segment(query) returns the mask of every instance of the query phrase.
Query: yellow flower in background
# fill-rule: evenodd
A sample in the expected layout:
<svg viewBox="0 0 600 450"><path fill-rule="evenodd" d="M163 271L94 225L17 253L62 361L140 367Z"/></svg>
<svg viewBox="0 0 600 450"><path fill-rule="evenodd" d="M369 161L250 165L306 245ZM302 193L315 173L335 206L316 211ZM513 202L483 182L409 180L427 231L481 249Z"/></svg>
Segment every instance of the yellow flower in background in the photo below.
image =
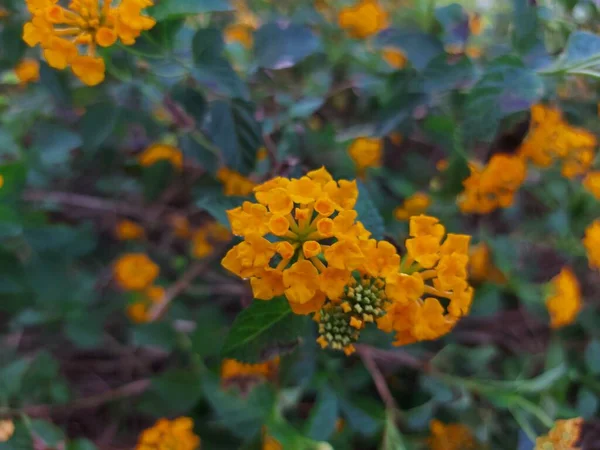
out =
<svg viewBox="0 0 600 450"><path fill-rule="evenodd" d="M579 440L581 435L581 429L584 422L584 418L573 418L575 419L561 420L557 420L548 434L537 438L535 444L535 450L579 450L582 448L577 446Z"/></svg>
<svg viewBox="0 0 600 450"><path fill-rule="evenodd" d="M40 66L39 61L35 60L36 59L25 58L16 66L14 70L16 75L19 80L21 85L25 85L29 83L39 81L40 77Z"/></svg>
<svg viewBox="0 0 600 450"><path fill-rule="evenodd" d="M118 239L123 241L130 240L134 240L141 239L145 236L145 232L143 228L138 224L130 220L122 220L117 223L115 230L115 234Z"/></svg>
<svg viewBox="0 0 600 450"><path fill-rule="evenodd" d="M516 193L525 180L527 172L526 166L522 159L517 156L502 154L494 154L486 166L482 167L475 164L470 164L471 175L463 182L464 190L457 202L462 212L466 213L487 214L498 208L506 208L512 205Z"/></svg>
<svg viewBox="0 0 600 450"><path fill-rule="evenodd" d="M579 283L575 275L569 268L565 267L560 273L551 280L550 285L551 293L546 299L546 306L551 317L551 328L559 328L571 324L576 320L578 314L582 307L580 288Z"/></svg>
<svg viewBox="0 0 600 450"><path fill-rule="evenodd" d="M583 181L583 185L585 189L593 195L596 199L600 200L600 171L592 171L587 174Z"/></svg>
<svg viewBox="0 0 600 450"><path fill-rule="evenodd" d="M425 193L417 192L404 200L402 205L394 210L394 215L396 219L403 221L408 221L413 216L425 213L431 204L431 198Z"/></svg>
<svg viewBox="0 0 600 450"><path fill-rule="evenodd" d="M592 224L588 226L585 232L585 236L582 242L586 250L589 264L590 268L600 269L600 220L595 220Z"/></svg>
<svg viewBox="0 0 600 450"><path fill-rule="evenodd" d="M163 301L165 294L164 288L157 286L149 286L142 294L143 298L137 300L127 307L127 314L130 319L131 320L136 323L148 323L151 319L151 311L153 306L159 304Z"/></svg>
<svg viewBox="0 0 600 450"><path fill-rule="evenodd" d="M349 155L354 162L359 173L364 173L365 169L371 167L380 167L382 163L383 147L383 140L379 138L360 137L353 141L348 150Z"/></svg>
<svg viewBox="0 0 600 450"><path fill-rule="evenodd" d="M402 50L397 49L393 47L387 47L383 49L382 55L384 60L392 67L396 69L401 69L405 67L407 62L407 58L405 54Z"/></svg>
<svg viewBox="0 0 600 450"><path fill-rule="evenodd" d="M142 31L151 29L156 24L153 18L142 15L142 11L153 4L153 0L121 0L115 7L111 0L72 0L67 8L60 6L56 0L25 0L32 17L23 27L23 40L31 47L38 45L42 47L44 57L51 67L61 70L70 66L74 74L86 85L93 86L103 82L105 75L105 64L103 59L97 55L97 47L110 47L120 40L123 45L133 45Z"/></svg>
<svg viewBox="0 0 600 450"><path fill-rule="evenodd" d="M195 258L202 258L207 256L213 252L216 243L223 242L228 242L231 240L232 236L229 230L224 226L216 222L210 222L205 224L194 232L192 236L193 248L192 253Z"/></svg>
<svg viewBox="0 0 600 450"><path fill-rule="evenodd" d="M223 183L224 189L224 194L227 196L246 196L251 194L256 184L252 181L236 171L223 167L218 170L216 175L217 179Z"/></svg>
<svg viewBox="0 0 600 450"><path fill-rule="evenodd" d="M471 13L473 14L469 14L469 29L471 34L476 36L481 34L483 30L483 17L481 14L477 13Z"/></svg>
<svg viewBox="0 0 600 450"><path fill-rule="evenodd" d="M470 257L469 264L470 280L476 283L487 281L498 284L502 284L506 283L506 278L502 272L494 265L490 249L484 242L482 242L470 248Z"/></svg>
<svg viewBox="0 0 600 450"><path fill-rule="evenodd" d="M120 287L125 290L141 291L149 287L159 275L159 268L145 253L129 253L122 256L115 262L113 270L114 276Z"/></svg>
<svg viewBox="0 0 600 450"><path fill-rule="evenodd" d="M353 38L363 39L373 35L384 29L388 26L388 14L378 2L377 0L361 0L353 6L346 7L341 10L338 16L338 22L341 28L345 29Z"/></svg>
<svg viewBox="0 0 600 450"><path fill-rule="evenodd" d="M462 424L456 423L445 424L438 420L434 419L430 421L430 436L428 440L428 445L430 450L469 450L477 448L477 443L473 435L468 427Z"/></svg>
<svg viewBox="0 0 600 450"><path fill-rule="evenodd" d="M10 14L10 12L4 8L2 7L0 7L0 20L9 16Z"/></svg>
<svg viewBox="0 0 600 450"><path fill-rule="evenodd" d="M139 164L144 167L149 167L160 161L168 161L175 169L181 170L183 166L183 155L180 149L170 145L158 143L160 144L154 144L146 148L138 157Z"/></svg>
<svg viewBox="0 0 600 450"><path fill-rule="evenodd" d="M6 420L0 420L0 443L3 442L7 442L13 436L15 429L14 423L12 420L8 419Z"/></svg>
<svg viewBox="0 0 600 450"><path fill-rule="evenodd" d="M236 382L235 381L252 379L259 380L271 380L278 374L280 359L277 357L274 359L260 363L255 364L243 363L233 359L224 359L221 364L221 381L224 383Z"/></svg>
<svg viewBox="0 0 600 450"><path fill-rule="evenodd" d="M539 167L545 168L550 166L556 161L562 162L562 175L568 178L572 178L584 174L592 165L595 155L595 149L597 142L595 135L584 129L571 126L562 117L561 112L557 109L543 105L534 105L531 109L531 120L529 132L519 150L519 155Z"/></svg>
<svg viewBox="0 0 600 450"><path fill-rule="evenodd" d="M239 43L248 49L252 48L253 44L253 35L254 29L246 25L240 24L231 24L225 28L224 34L224 38L227 43L235 42Z"/></svg>
<svg viewBox="0 0 600 450"><path fill-rule="evenodd" d="M194 423L191 418L185 417L181 417L173 420L163 419L158 420L154 426L145 430L141 433L135 450L200 450L200 438L194 433L193 428Z"/></svg>

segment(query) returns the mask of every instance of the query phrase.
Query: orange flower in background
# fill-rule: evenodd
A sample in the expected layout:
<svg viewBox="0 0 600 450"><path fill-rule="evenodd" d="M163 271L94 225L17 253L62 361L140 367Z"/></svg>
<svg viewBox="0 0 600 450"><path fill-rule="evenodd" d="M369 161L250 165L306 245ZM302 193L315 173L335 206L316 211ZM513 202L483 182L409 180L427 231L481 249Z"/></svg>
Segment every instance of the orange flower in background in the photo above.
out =
<svg viewBox="0 0 600 450"><path fill-rule="evenodd" d="M405 67L408 60L406 56L402 50L397 49L393 47L387 47L383 49L382 55L384 60L392 67L396 69L401 69Z"/></svg>
<svg viewBox="0 0 600 450"><path fill-rule="evenodd" d="M136 323L148 323L151 319L151 311L153 306L161 303L165 295L165 289L159 286L151 286L142 293L142 298L138 299L127 307L127 314L130 319L131 320Z"/></svg>
<svg viewBox="0 0 600 450"><path fill-rule="evenodd" d="M361 0L353 6L346 7L341 10L338 16L338 22L341 28L345 29L353 38L363 39L373 35L384 29L388 26L388 14L376 0Z"/></svg>
<svg viewBox="0 0 600 450"><path fill-rule="evenodd" d="M248 49L252 48L254 39L253 40L253 35L254 29L246 25L240 24L230 24L224 31L224 38L227 43L235 42L239 43Z"/></svg>
<svg viewBox="0 0 600 450"><path fill-rule="evenodd" d="M475 164L470 164L471 175L463 183L464 189L457 202L462 212L466 213L487 214L499 208L507 208L513 204L516 193L525 180L527 172L526 166L522 159L517 156L502 154L494 154L486 166L482 167Z"/></svg>
<svg viewBox="0 0 600 450"><path fill-rule="evenodd" d="M121 288L125 290L136 291L141 291L149 287L155 280L158 277L160 269L145 253L130 253L122 256L115 262L113 269L115 279Z"/></svg>
<svg viewBox="0 0 600 450"><path fill-rule="evenodd" d="M176 237L180 238L185 239L189 238L191 234L191 228L189 220L184 216L173 215L169 219L170 224Z"/></svg>
<svg viewBox="0 0 600 450"><path fill-rule="evenodd" d="M582 417L565 420L557 420L548 434L537 438L535 444L535 450L582 450L577 445L581 435L581 430L584 420Z"/></svg>
<svg viewBox="0 0 600 450"><path fill-rule="evenodd" d="M595 220L592 224L588 226L585 232L585 236L582 241L587 253L588 260L590 268L600 269L600 220Z"/></svg>
<svg viewBox="0 0 600 450"><path fill-rule="evenodd" d="M431 198L425 193L417 192L404 200L402 205L394 210L394 215L396 219L403 221L408 221L413 216L425 213L431 204Z"/></svg>
<svg viewBox="0 0 600 450"><path fill-rule="evenodd" d="M429 450L471 450L477 448L477 443L473 435L468 427L462 424L457 423L445 424L438 420L434 419L430 421L430 436L428 440Z"/></svg>
<svg viewBox="0 0 600 450"><path fill-rule="evenodd" d="M545 168L550 166L556 161L562 162L562 175L568 178L572 178L584 174L592 165L595 155L595 148L598 144L595 136L587 130L571 126L562 117L561 112L557 109L543 105L534 105L531 109L531 120L529 132L519 150L519 155L539 167Z"/></svg>
<svg viewBox="0 0 600 450"><path fill-rule="evenodd" d="M383 140L379 138L360 137L353 141L348 150L348 152L355 164L359 173L364 173L365 169L371 167L380 167L382 162L383 146Z"/></svg>
<svg viewBox="0 0 600 450"><path fill-rule="evenodd" d="M277 357L274 359L260 363L255 364L243 363L233 359L224 359L221 364L221 380L225 383L233 381L237 379L247 379L249 378L261 380L266 380L273 379L276 375L279 369L280 359Z"/></svg>
<svg viewBox="0 0 600 450"><path fill-rule="evenodd" d="M477 13L471 13L473 14L469 14L469 29L471 34L476 36L481 34L483 30L483 17L481 14Z"/></svg>
<svg viewBox="0 0 600 450"><path fill-rule="evenodd" d="M202 258L212 253L214 249L215 244L221 242L228 242L231 240L232 236L229 230L224 226L216 222L209 222L194 232L192 236L193 248L192 253L195 258Z"/></svg>
<svg viewBox="0 0 600 450"><path fill-rule="evenodd" d="M583 185L585 189L589 192L598 200L600 200L600 171L592 171L587 174L583 181Z"/></svg>
<svg viewBox="0 0 600 450"><path fill-rule="evenodd" d="M579 283L575 275L569 268L565 267L560 273L551 280L550 285L551 294L546 298L546 306L551 317L551 327L556 329L573 323L582 307L581 295Z"/></svg>
<svg viewBox="0 0 600 450"><path fill-rule="evenodd" d="M498 284L502 284L506 283L506 278L504 275L494 264L489 246L483 242L471 247L469 252L470 256L469 265L470 279L477 283L488 281Z"/></svg>
<svg viewBox="0 0 600 450"><path fill-rule="evenodd" d="M156 24L153 18L142 15L142 11L153 4L153 0L122 0L115 6L108 0L72 0L67 9L58 4L56 0L25 0L32 17L23 27L23 39L31 48L40 44L45 59L51 67L61 70L70 66L74 74L86 85L93 86L103 82L105 75L105 62L97 53L97 47L108 47L114 45L119 39L123 45L133 45L142 31L151 29Z"/></svg>
<svg viewBox="0 0 600 450"><path fill-rule="evenodd" d="M40 77L40 66L39 61L35 60L36 59L25 58L16 66L14 70L16 75L19 80L21 85L25 85L29 83L39 81Z"/></svg>
<svg viewBox="0 0 600 450"><path fill-rule="evenodd" d="M142 239L145 235L144 228L138 224L132 221L128 220L122 220L117 223L115 230L115 234L117 238L122 241Z"/></svg>
<svg viewBox="0 0 600 450"><path fill-rule="evenodd" d="M138 157L139 164L144 167L149 167L160 161L168 161L175 169L181 170L183 166L183 154L179 149L173 146L165 144L153 144L144 150Z"/></svg>
<svg viewBox="0 0 600 450"><path fill-rule="evenodd" d="M274 438L266 433L263 433L263 437L262 450L283 450L283 446Z"/></svg>
<svg viewBox="0 0 600 450"><path fill-rule="evenodd" d="M224 189L224 194L227 196L245 196L250 195L257 184L236 171L223 167L218 170L216 175L217 179L223 183Z"/></svg>
<svg viewBox="0 0 600 450"><path fill-rule="evenodd" d="M0 420L0 443L5 442L7 442L13 435L15 430L15 426L13 421L9 419L5 420Z"/></svg>
<svg viewBox="0 0 600 450"><path fill-rule="evenodd" d="M194 423L191 418L185 417L181 417L173 420L163 419L158 420L154 426L145 430L141 433L135 450L200 450L200 438L194 433L193 428Z"/></svg>

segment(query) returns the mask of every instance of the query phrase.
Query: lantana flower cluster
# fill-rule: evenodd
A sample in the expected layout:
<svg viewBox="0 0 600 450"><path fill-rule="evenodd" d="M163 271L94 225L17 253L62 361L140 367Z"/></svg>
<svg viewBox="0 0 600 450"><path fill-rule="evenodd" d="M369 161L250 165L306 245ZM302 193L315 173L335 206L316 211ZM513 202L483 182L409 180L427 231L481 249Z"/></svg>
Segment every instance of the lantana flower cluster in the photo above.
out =
<svg viewBox="0 0 600 450"><path fill-rule="evenodd" d="M531 107L531 122L529 132L519 150L519 155L539 167L545 168L557 161L561 162L561 172L564 177L571 178L584 174L590 167L594 160L597 143L596 137L587 130L572 126L564 120L560 110L542 104Z"/></svg>
<svg viewBox="0 0 600 450"><path fill-rule="evenodd" d="M464 190L458 201L459 208L465 213L487 214L498 208L506 208L513 204L515 194L525 180L527 172L526 164L520 157L506 154L495 154L485 166L473 162L469 164L471 175L463 182Z"/></svg>
<svg viewBox="0 0 600 450"><path fill-rule="evenodd" d="M358 196L356 181L336 180L322 167L298 179L275 178L254 188L257 203L249 202L227 212L233 233L244 240L231 249L221 261L224 267L242 278L249 279L256 299L267 300L284 295L296 314L313 314L319 323L319 344L351 354L361 331L368 323L377 323L384 331L397 331L399 344L438 337L450 330L459 316L467 312L472 296L472 290L466 281L469 236L449 235L442 245L445 229L435 218L424 216L414 217L411 222L411 237L407 242L408 255L402 265L396 249L391 243L371 238L371 234L357 218L355 207ZM449 314L434 296L449 300ZM422 301L421 297L426 294L432 296ZM436 322L427 325L428 319Z"/></svg>
<svg viewBox="0 0 600 450"><path fill-rule="evenodd" d="M155 20L142 14L143 9L153 5L153 0L121 0L117 6L113 6L112 0L71 0L67 9L60 6L57 0L26 0L27 6L33 18L23 26L23 40L32 47L40 44L45 59L51 67L61 70L70 66L74 74L86 85L93 86L102 82L105 77L105 62L98 54L97 47L110 47L119 40L124 45L133 45L142 31L151 29L155 24Z"/></svg>
<svg viewBox="0 0 600 450"><path fill-rule="evenodd" d="M193 420L188 417L180 417L173 420L163 419L158 420L154 426L145 430L141 433L135 450L199 450L200 446L200 438L193 432Z"/></svg>
<svg viewBox="0 0 600 450"><path fill-rule="evenodd" d="M579 282L570 268L564 267L559 274L552 279L549 286L550 292L546 299L546 306L549 312L551 319L551 327L556 329L570 324L574 322L582 307L581 292Z"/></svg>
<svg viewBox="0 0 600 450"><path fill-rule="evenodd" d="M361 0L354 5L346 7L341 10L338 16L338 20L340 27L346 30L353 38L363 39L371 36L386 28L388 25L389 20L387 12L382 7L377 0Z"/></svg>

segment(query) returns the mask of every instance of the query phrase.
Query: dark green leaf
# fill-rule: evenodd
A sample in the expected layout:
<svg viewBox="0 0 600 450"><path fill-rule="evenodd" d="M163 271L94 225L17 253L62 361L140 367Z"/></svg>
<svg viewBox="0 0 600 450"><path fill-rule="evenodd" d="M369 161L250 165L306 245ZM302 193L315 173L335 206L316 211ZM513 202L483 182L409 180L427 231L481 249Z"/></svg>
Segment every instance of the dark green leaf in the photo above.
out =
<svg viewBox="0 0 600 450"><path fill-rule="evenodd" d="M355 209L357 211L358 215L357 219L361 221L367 230L371 232L374 239L382 240L385 233L385 227L383 219L379 211L373 202L366 186L361 182L358 183L359 194Z"/></svg>
<svg viewBox="0 0 600 450"><path fill-rule="evenodd" d="M64 166L68 164L70 157L70 152L82 145L83 141L80 135L61 126L47 123L43 123L36 126L36 136L34 141L34 145L40 152L40 158L42 163L47 166Z"/></svg>
<svg viewBox="0 0 600 450"><path fill-rule="evenodd" d="M198 193L199 198L196 202L196 206L206 211L221 224L229 228L230 226L226 211L237 207L241 205L246 198L240 197L230 197L226 196L221 192L216 192L213 190L209 192L203 192L203 190L199 190Z"/></svg>
<svg viewBox="0 0 600 450"><path fill-rule="evenodd" d="M158 322L154 323L144 324L135 327L133 331L133 343L137 346L143 346L158 347L168 351L173 349L177 340L177 334L170 324L165 322Z"/></svg>
<svg viewBox="0 0 600 450"><path fill-rule="evenodd" d="M586 365L591 374L600 375L600 340L594 338L587 346L585 352L585 359Z"/></svg>
<svg viewBox="0 0 600 450"><path fill-rule="evenodd" d="M208 132L213 141L221 150L227 166L245 175L255 166L257 150L262 146L262 134L261 127L254 118L254 111L251 104L239 101L231 103L223 101L216 101L211 104Z"/></svg>
<svg viewBox="0 0 600 450"><path fill-rule="evenodd" d="M580 416L586 419L591 419L596 417L596 411L598 410L599 402L598 396L593 392L585 388L581 388L577 395L577 410Z"/></svg>
<svg viewBox="0 0 600 450"><path fill-rule="evenodd" d="M103 325L104 317L89 316L85 315L73 320L71 320L66 324L65 331L67 336L77 347L85 349L94 348L98 346L102 341Z"/></svg>
<svg viewBox="0 0 600 450"><path fill-rule="evenodd" d="M302 335L306 322L303 317L293 313L286 298L280 297L268 301L256 300L237 316L225 341L222 352L224 357L230 358L249 363L257 363L268 358L273 348L282 345L288 345L298 339Z"/></svg>
<svg viewBox="0 0 600 450"><path fill-rule="evenodd" d="M70 441L67 446L67 450L97 450L97 448L94 444L94 443L87 439L75 439L77 440Z"/></svg>
<svg viewBox="0 0 600 450"><path fill-rule="evenodd" d="M424 69L433 58L445 52L442 44L436 37L417 31L407 31L395 29L388 29L379 34L377 38L377 42L380 47L385 47L390 46L395 47L403 51L407 58L416 69L420 70Z"/></svg>
<svg viewBox="0 0 600 450"><path fill-rule="evenodd" d="M335 430L337 420L339 416L339 412L338 399L334 392L329 386L325 385L320 390L316 402L311 411L307 424L307 430L306 435L315 440L328 440Z"/></svg>
<svg viewBox="0 0 600 450"><path fill-rule="evenodd" d="M295 65L309 56L321 50L321 41L311 29L302 25L282 21L280 22L264 24L255 34L255 48L257 63L260 67L271 69L283 69L291 67Z"/></svg>
<svg viewBox="0 0 600 450"><path fill-rule="evenodd" d="M86 151L94 151L104 143L111 135L119 119L119 110L115 105L108 103L99 103L88 108L80 123L81 134L83 139L83 146Z"/></svg>
<svg viewBox="0 0 600 450"><path fill-rule="evenodd" d="M401 434L396 425L395 413L392 411L386 411L386 421L385 423L383 441L380 450L406 450L405 444Z"/></svg>
<svg viewBox="0 0 600 450"><path fill-rule="evenodd" d="M591 58L600 58L600 36L591 32L583 31L575 31L570 36L561 59L562 64L569 66L582 63Z"/></svg>
<svg viewBox="0 0 600 450"><path fill-rule="evenodd" d="M152 379L151 386L144 395L141 406L142 410L161 416L182 414L192 409L200 400L202 396L202 380L197 374L192 371L186 370L169 370L157 377Z"/></svg>
<svg viewBox="0 0 600 450"><path fill-rule="evenodd" d="M228 11L232 9L229 1L225 0L162 0L151 12L152 17L158 21L181 16L220 11Z"/></svg>
<svg viewBox="0 0 600 450"><path fill-rule="evenodd" d="M237 395L235 391L224 391L219 384L219 380L213 374L203 377L202 383L204 395L215 413L220 424L241 439L250 439L260 433L265 420L272 410L275 402L275 395L271 388L265 384L254 387L248 396L244 397Z"/></svg>
<svg viewBox="0 0 600 450"><path fill-rule="evenodd" d="M343 417L345 417L350 427L354 430L363 435L368 436L374 435L381 428L383 421L380 405L368 398L353 398L352 401L345 399L340 399L340 405Z"/></svg>
<svg viewBox="0 0 600 450"><path fill-rule="evenodd" d="M44 420L35 419L30 421L30 425L32 433L39 439L48 447L56 447L57 445L65 440L65 436L62 430L53 424Z"/></svg>
<svg viewBox="0 0 600 450"><path fill-rule="evenodd" d="M0 369L0 399L6 404L11 397L19 392L21 386L22 378L29 367L29 362L23 358L5 366Z"/></svg>

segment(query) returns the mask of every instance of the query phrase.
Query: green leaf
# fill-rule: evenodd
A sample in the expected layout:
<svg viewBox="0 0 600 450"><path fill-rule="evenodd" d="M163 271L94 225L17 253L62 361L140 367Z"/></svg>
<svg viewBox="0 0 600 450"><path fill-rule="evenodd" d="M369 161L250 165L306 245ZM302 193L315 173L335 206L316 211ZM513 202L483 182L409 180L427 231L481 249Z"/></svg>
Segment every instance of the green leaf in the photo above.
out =
<svg viewBox="0 0 600 450"><path fill-rule="evenodd" d="M230 229L230 224L226 212L227 210L235 208L242 205L243 201L247 198L243 197L226 196L221 192L205 192L198 190L200 198L196 202L196 206L206 211L221 224Z"/></svg>
<svg viewBox="0 0 600 450"><path fill-rule="evenodd" d="M383 420L380 405L372 399L363 397L355 398L350 401L346 399L340 399L340 407L343 415L352 429L365 436L371 436L375 434L380 430Z"/></svg>
<svg viewBox="0 0 600 450"><path fill-rule="evenodd" d="M386 413L386 419L384 429L383 441L380 450L407 450L403 440L402 435L396 426L395 413L388 410Z"/></svg>
<svg viewBox="0 0 600 450"><path fill-rule="evenodd" d="M156 322L147 324L137 325L133 331L133 345L140 346L158 347L170 352L175 346L177 339L177 333L168 322Z"/></svg>
<svg viewBox="0 0 600 450"><path fill-rule="evenodd" d="M564 51L560 59L558 64L562 66L579 66L596 59L596 64L600 63L600 38L597 34L584 31L575 31L570 36Z"/></svg>
<svg viewBox="0 0 600 450"><path fill-rule="evenodd" d="M591 374L597 375L600 374L600 340L596 339L590 341L585 350L584 356L586 365Z"/></svg>
<svg viewBox="0 0 600 450"><path fill-rule="evenodd" d="M577 394L577 410L580 416L586 419L590 419L594 418L599 405L599 400L596 394L588 389L582 387Z"/></svg>
<svg viewBox="0 0 600 450"><path fill-rule="evenodd" d="M97 450L97 448L94 443L87 439L77 439L68 443L66 450Z"/></svg>
<svg viewBox="0 0 600 450"><path fill-rule="evenodd" d="M29 367L29 362L25 359L21 359L0 368L0 403L7 403L10 398L18 393L21 387L22 378Z"/></svg>
<svg viewBox="0 0 600 450"><path fill-rule="evenodd" d="M70 91L68 79L71 75L66 73L66 71L60 72L50 67L44 62L42 61L40 65L40 84L45 87L59 104L67 105L71 104L72 98L71 89Z"/></svg>
<svg viewBox="0 0 600 450"><path fill-rule="evenodd" d="M306 321L304 317L294 314L291 309L286 297L278 297L268 301L254 300L250 306L243 311L237 316L225 341L222 351L224 357L230 358L249 363L258 363L265 359L271 354L273 349L281 345L288 345L302 336Z"/></svg>
<svg viewBox="0 0 600 450"><path fill-rule="evenodd" d="M410 63L418 70L424 69L432 59L439 55L444 53L443 45L440 40L433 36L420 31L407 31L391 28L384 31L377 36L377 44L379 48L390 46L395 47L403 51Z"/></svg>
<svg viewBox="0 0 600 450"><path fill-rule="evenodd" d="M150 388L144 394L140 407L143 410L158 416L172 416L184 413L191 410L201 400L203 391L202 380L198 375L192 371L180 369L169 370L152 379Z"/></svg>
<svg viewBox="0 0 600 450"><path fill-rule="evenodd" d="M385 231L385 227L383 219L379 211L375 205L366 187L362 182L358 182L359 193L355 209L357 211L358 215L357 219L362 222L366 229L372 233L372 237L379 240L383 238Z"/></svg>
<svg viewBox="0 0 600 450"><path fill-rule="evenodd" d="M280 413L274 413L269 419L266 425L268 434L278 441L282 448L289 450L334 450L327 442L320 442L305 437L282 417Z"/></svg>
<svg viewBox="0 0 600 450"><path fill-rule="evenodd" d="M309 28L305 26L282 21L278 22L265 24L255 33L255 46L256 62L260 67L277 70L292 67L309 56L321 50L322 46L319 37Z"/></svg>
<svg viewBox="0 0 600 450"><path fill-rule="evenodd" d="M436 8L435 13L435 17L441 25L444 31L443 39L445 44L450 45L465 45L470 33L469 26L469 18L463 7L458 4L454 3L449 5Z"/></svg>
<svg viewBox="0 0 600 450"><path fill-rule="evenodd" d="M331 387L324 385L320 390L316 400L315 404L311 410L309 418L307 422L307 428L306 435L315 440L328 440L335 430L336 424L339 414L339 408L337 396Z"/></svg>
<svg viewBox="0 0 600 450"><path fill-rule="evenodd" d="M150 166L142 168L142 175L144 186L144 196L148 201L156 200L160 194L164 191L171 181L174 175L175 170L169 162L164 160L160 160Z"/></svg>
<svg viewBox="0 0 600 450"><path fill-rule="evenodd" d="M261 127L254 118L253 106L247 102L237 101L230 103L223 101L216 101L211 104L208 129L208 133L214 143L220 148L227 167L247 175L253 168L256 162L256 155L258 150L262 145L262 134Z"/></svg>
<svg viewBox="0 0 600 450"><path fill-rule="evenodd" d="M30 428L33 434L44 443L47 447L56 447L57 445L65 440L65 436L62 430L53 424L44 420L36 419L30 421Z"/></svg>
<svg viewBox="0 0 600 450"><path fill-rule="evenodd" d="M40 152L40 160L46 166L66 166L70 158L70 152L84 144L81 136L61 126L47 123L41 123L35 127L36 136L34 139L34 145Z"/></svg>
<svg viewBox="0 0 600 450"><path fill-rule="evenodd" d="M104 317L90 316L84 315L69 321L65 327L65 332L67 336L75 346L84 349L89 349L97 347L101 343L104 326Z"/></svg>
<svg viewBox="0 0 600 450"><path fill-rule="evenodd" d="M120 111L115 105L108 103L99 103L88 108L81 120L79 125L83 141L83 146L86 151L93 151L100 147L111 135L119 119Z"/></svg>
<svg viewBox="0 0 600 450"><path fill-rule="evenodd" d="M195 79L200 83L209 88L229 97L239 98L248 100L250 98L248 90L224 54L224 44L221 31L213 28L206 28L197 31L192 41L192 50L195 64L192 73Z"/></svg>
<svg viewBox="0 0 600 450"><path fill-rule="evenodd" d="M493 62L488 68L482 77L468 95L464 112L464 123L463 127L466 137L469 141L478 140L490 142L494 137L502 119L513 113L527 110L542 97L544 86L541 79L533 70L525 68L520 61L507 57L503 57Z"/></svg>
<svg viewBox="0 0 600 450"><path fill-rule="evenodd" d="M182 16L221 11L230 11L232 8L228 0L162 0L151 11L151 16L158 21Z"/></svg>
<svg viewBox="0 0 600 450"><path fill-rule="evenodd" d="M423 71L422 76L423 90L429 95L436 95L461 86L465 86L471 82L475 76L475 72L474 67L470 59L466 57L462 57L458 59L452 59L445 55L440 55L432 60Z"/></svg>
<svg viewBox="0 0 600 450"><path fill-rule="evenodd" d="M255 386L246 397L236 395L235 391L223 391L216 376L210 374L202 378L202 383L204 395L217 417L220 424L241 439L249 439L259 435L267 417L273 409L275 402L275 396L271 387L265 384Z"/></svg>

